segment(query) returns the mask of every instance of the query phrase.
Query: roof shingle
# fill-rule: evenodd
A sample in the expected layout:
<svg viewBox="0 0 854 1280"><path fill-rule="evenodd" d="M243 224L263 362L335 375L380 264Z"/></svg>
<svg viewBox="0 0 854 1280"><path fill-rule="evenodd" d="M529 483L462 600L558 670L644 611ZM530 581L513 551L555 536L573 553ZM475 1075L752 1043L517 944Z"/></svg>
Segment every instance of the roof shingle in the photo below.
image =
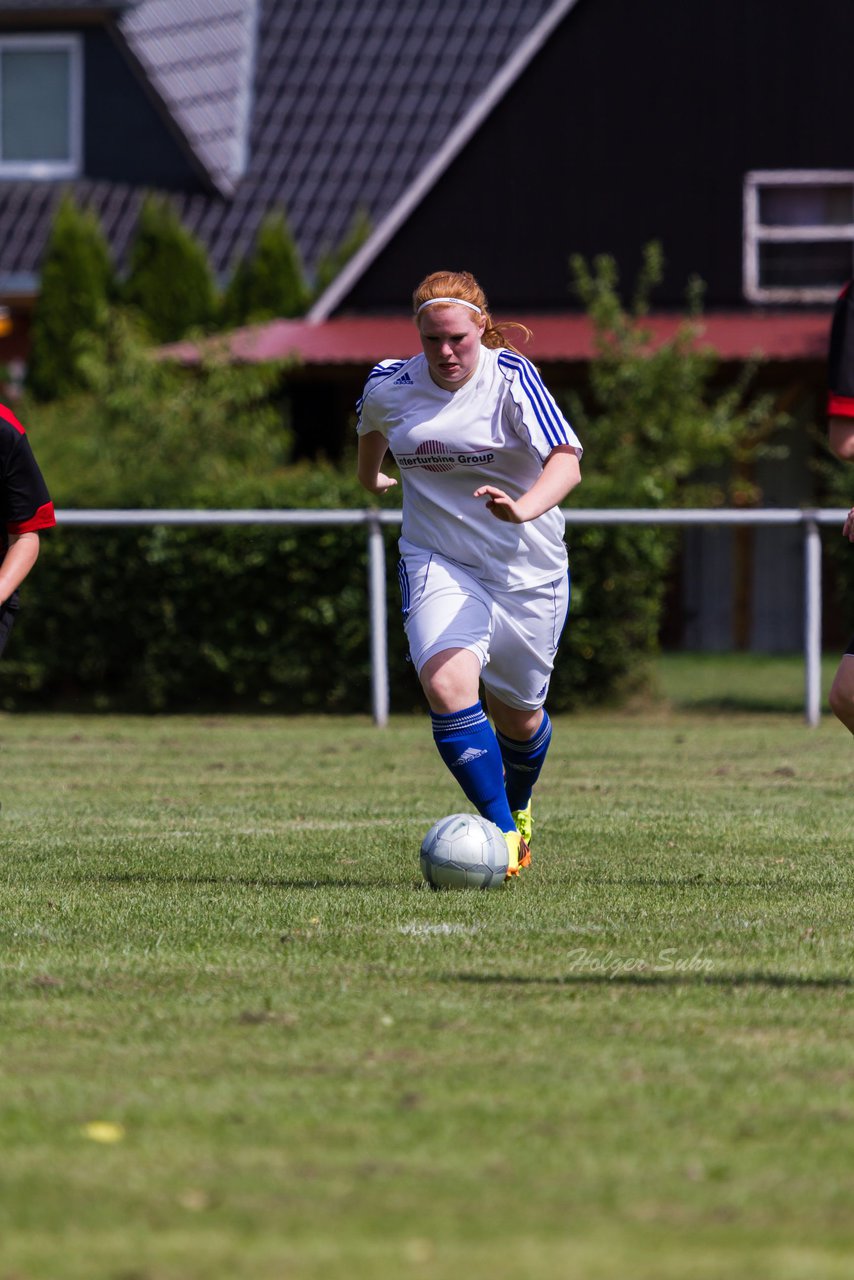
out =
<svg viewBox="0 0 854 1280"><path fill-rule="evenodd" d="M123 35L221 192L230 194L245 170L252 53L257 19L257 0L143 0L119 20Z"/></svg>
<svg viewBox="0 0 854 1280"><path fill-rule="evenodd" d="M441 0L230 0L139 0L118 19L127 43L223 195L173 197L183 221L206 241L214 269L223 275L250 245L266 212L284 206L304 259L311 270L323 250L340 242L361 207L376 224L387 213L555 0L471 0L451 13ZM58 194L56 186L11 182L0 184L0 279L36 272ZM119 261L125 257L141 195L126 187L80 180L70 187L100 213Z"/></svg>

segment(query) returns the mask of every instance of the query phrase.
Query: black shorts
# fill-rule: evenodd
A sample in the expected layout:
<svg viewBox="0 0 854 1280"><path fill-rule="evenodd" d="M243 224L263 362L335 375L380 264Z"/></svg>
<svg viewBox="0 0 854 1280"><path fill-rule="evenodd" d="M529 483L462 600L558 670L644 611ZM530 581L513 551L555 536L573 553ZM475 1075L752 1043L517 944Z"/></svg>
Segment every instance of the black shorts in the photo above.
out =
<svg viewBox="0 0 854 1280"><path fill-rule="evenodd" d="M849 655L854 655L854 637L853 637L847 648L845 653Z"/></svg>
<svg viewBox="0 0 854 1280"><path fill-rule="evenodd" d="M7 602L0 607L0 655L2 655L15 621L18 609L11 607Z"/></svg>

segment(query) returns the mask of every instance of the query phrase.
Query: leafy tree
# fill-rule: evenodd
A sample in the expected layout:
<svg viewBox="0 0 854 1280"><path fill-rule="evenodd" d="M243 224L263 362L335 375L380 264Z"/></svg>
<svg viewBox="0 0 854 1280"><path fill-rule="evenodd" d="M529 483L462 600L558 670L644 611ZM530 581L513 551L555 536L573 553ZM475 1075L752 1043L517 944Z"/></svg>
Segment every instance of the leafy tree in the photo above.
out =
<svg viewBox="0 0 854 1280"><path fill-rule="evenodd" d="M686 316L671 339L658 342L648 318L651 292L664 274L661 247L654 243L646 247L634 296L628 308L621 300L614 258L603 254L590 265L578 254L570 260L576 289L592 322L596 355L590 363L588 394L569 396L569 417L592 458L580 490L584 507L603 508L719 505L726 499L748 503L758 496L737 465L733 486L705 484L697 478L704 468L732 460L739 464L771 448L771 436L785 422L768 396L750 397L749 384L754 372L750 367L731 385L720 387L720 358L701 342L701 284L695 280L688 287ZM667 579L676 545L675 533L663 527L646 526L589 526L568 529L573 575L573 603L564 659L553 683L553 700L575 702L579 697L614 697L646 684L645 660L657 651Z"/></svg>
<svg viewBox="0 0 854 1280"><path fill-rule="evenodd" d="M93 211L79 208L67 193L57 208L41 269L40 292L33 319L27 381L28 390L40 400L50 400L69 394L81 385L77 367L80 344L86 334L103 333L107 322L109 302L115 291L115 279L108 245L97 217Z"/></svg>
<svg viewBox="0 0 854 1280"><path fill-rule="evenodd" d="M252 252L236 265L224 299L223 318L231 326L265 321L281 317L302 316L308 308L311 294L305 278L302 261L285 213L281 210L268 213L261 222Z"/></svg>
<svg viewBox="0 0 854 1280"><path fill-rule="evenodd" d="M176 341L194 329L210 329L216 316L217 300L215 284L205 248L182 224L171 202L161 197L150 195L143 202L131 251L129 270L121 298L138 312L150 337L157 343Z"/></svg>
<svg viewBox="0 0 854 1280"><path fill-rule="evenodd" d="M651 293L663 276L663 250L655 241L644 248L642 265L631 306L625 308L618 291L618 277L614 259L606 255L595 258L592 270L579 254L570 259L576 288L592 322L596 355L589 367L589 398L572 397L573 422L594 442L597 464L585 484L587 506L691 506L724 501L726 496L743 504L758 497L755 491L742 488L728 493L698 482L696 476L706 466L757 455L784 420L768 396L750 398L749 389L756 367L749 364L739 378L722 389L719 384L720 358L702 342L702 283L695 279L687 286L687 314L671 338L658 342L648 319Z"/></svg>
<svg viewBox="0 0 854 1280"><path fill-rule="evenodd" d="M61 505L127 507L221 505L223 492L229 491L231 503L242 488L252 491L250 502L265 506L263 494L290 459L291 439L274 400L285 364L234 366L217 345L207 346L201 366L189 370L172 361L155 358L127 312L114 312L107 330L82 342L78 368L84 390L58 404L28 411L27 421L38 435L39 462L50 481L53 499Z"/></svg>

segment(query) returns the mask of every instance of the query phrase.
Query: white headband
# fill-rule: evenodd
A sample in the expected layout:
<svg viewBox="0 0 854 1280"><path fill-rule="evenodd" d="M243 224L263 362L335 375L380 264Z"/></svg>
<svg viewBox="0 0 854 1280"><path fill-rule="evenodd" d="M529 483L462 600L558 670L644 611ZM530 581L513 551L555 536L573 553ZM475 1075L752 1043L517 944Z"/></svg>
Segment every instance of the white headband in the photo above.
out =
<svg viewBox="0 0 854 1280"><path fill-rule="evenodd" d="M432 305L444 303L449 304L461 305L470 309L481 315L483 314L482 309L477 305L462 299L446 297L430 298L423 302L416 310L416 316L427 307Z"/></svg>

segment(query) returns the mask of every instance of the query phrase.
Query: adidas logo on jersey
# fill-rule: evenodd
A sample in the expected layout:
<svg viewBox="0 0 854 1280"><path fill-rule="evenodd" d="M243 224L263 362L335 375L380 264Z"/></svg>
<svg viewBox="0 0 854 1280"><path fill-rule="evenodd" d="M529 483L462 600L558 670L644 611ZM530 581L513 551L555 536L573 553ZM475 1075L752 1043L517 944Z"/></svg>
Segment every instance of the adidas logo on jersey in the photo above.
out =
<svg viewBox="0 0 854 1280"><path fill-rule="evenodd" d="M410 386L414 385L413 381L408 372L405 372L393 381L392 386Z"/></svg>
<svg viewBox="0 0 854 1280"><path fill-rule="evenodd" d="M450 768L455 768L470 763L479 758L487 754L486 750L470 747L461 754L459 758L454 761Z"/></svg>

